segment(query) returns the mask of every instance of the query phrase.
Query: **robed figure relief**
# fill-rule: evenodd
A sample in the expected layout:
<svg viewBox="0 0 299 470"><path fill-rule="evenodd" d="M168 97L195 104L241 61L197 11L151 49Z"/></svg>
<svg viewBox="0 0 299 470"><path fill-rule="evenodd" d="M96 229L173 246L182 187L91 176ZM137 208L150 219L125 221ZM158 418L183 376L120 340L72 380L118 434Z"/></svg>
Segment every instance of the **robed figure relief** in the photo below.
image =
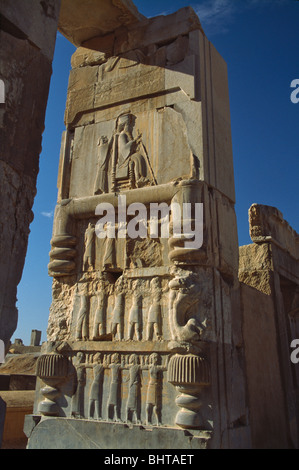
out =
<svg viewBox="0 0 299 470"><path fill-rule="evenodd" d="M124 278L121 275L115 284L114 301L114 308L112 313L111 330L114 339L118 339L121 342L124 338L124 326L125 304L125 293L126 287Z"/></svg>
<svg viewBox="0 0 299 470"><path fill-rule="evenodd" d="M113 353L111 360L111 364L107 367L110 369L111 373L110 390L108 400L108 419L111 419L117 422L121 422L120 413L120 409L121 391L120 391L122 379L121 373L122 369L121 359L119 353Z"/></svg>
<svg viewBox="0 0 299 470"><path fill-rule="evenodd" d="M132 354L129 359L129 363L127 367L129 368L129 373L128 396L126 406L127 422L131 422L135 421L136 424L141 424L141 419L140 415L141 411L141 367L139 364L139 360L137 354Z"/></svg>
<svg viewBox="0 0 299 470"><path fill-rule="evenodd" d="M102 402L103 380L105 367L106 365L104 361L103 356L100 352L94 356L93 371L93 376L94 376L90 391L89 400L89 418L93 419L102 420L102 412L101 410Z"/></svg>
<svg viewBox="0 0 299 470"><path fill-rule="evenodd" d="M98 151L97 170L95 183L94 190L94 194L97 195L108 192L108 180L109 158L109 144L107 136L101 136L98 143Z"/></svg>
<svg viewBox="0 0 299 470"><path fill-rule="evenodd" d="M147 366L149 373L149 378L146 399L146 425L153 425L153 414L155 417L157 426L162 426L161 417L161 406L162 384L163 380L162 379L161 373L167 370L169 358L167 356L165 366L159 365L160 356L156 353L151 353L149 360L149 365Z"/></svg>
<svg viewBox="0 0 299 470"><path fill-rule="evenodd" d="M72 397L71 406L71 417L78 418L84 418L84 393L86 382L86 371L85 356L83 352L78 352L74 360L74 364L76 371L76 391Z"/></svg>
<svg viewBox="0 0 299 470"><path fill-rule="evenodd" d="M147 324L147 341L153 341L154 336L154 332L157 340L162 340L162 313L161 302L162 292L159 279L160 278L156 277L151 280L150 285L151 303L148 315Z"/></svg>
<svg viewBox="0 0 299 470"><path fill-rule="evenodd" d="M83 257L83 271L87 271L90 269L94 269L95 255L95 225L91 223L89 223L87 228L85 232L84 243L84 248L85 246Z"/></svg>
<svg viewBox="0 0 299 470"><path fill-rule="evenodd" d="M130 113L120 115L117 119L114 132L112 137L109 142L106 136L102 136L99 140L98 149L98 157L96 178L94 188L94 194L101 194L109 192L114 192L123 189L133 189L157 184L146 150L142 141L142 137L139 133L136 139L133 135L136 117Z"/></svg>

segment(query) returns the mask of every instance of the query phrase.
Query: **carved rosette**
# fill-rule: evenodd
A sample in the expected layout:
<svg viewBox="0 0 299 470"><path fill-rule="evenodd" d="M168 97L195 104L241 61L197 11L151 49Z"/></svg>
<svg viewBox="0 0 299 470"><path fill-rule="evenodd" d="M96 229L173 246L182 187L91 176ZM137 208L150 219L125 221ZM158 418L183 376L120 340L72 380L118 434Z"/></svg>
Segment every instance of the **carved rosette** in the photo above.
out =
<svg viewBox="0 0 299 470"><path fill-rule="evenodd" d="M56 402L56 400L60 394L59 387L61 383L68 375L68 360L65 356L56 354L44 354L38 359L37 364L36 374L46 385L41 390L44 400L39 403L38 410L43 416L59 416L59 408Z"/></svg>
<svg viewBox="0 0 299 470"><path fill-rule="evenodd" d="M184 429L203 429L204 423L200 412L202 405L201 394L203 387L210 385L210 370L209 365L206 359L202 357L193 355L177 355L171 358L168 369L168 381L177 388L179 394L176 399L177 406L181 408L176 417L175 423Z"/></svg>

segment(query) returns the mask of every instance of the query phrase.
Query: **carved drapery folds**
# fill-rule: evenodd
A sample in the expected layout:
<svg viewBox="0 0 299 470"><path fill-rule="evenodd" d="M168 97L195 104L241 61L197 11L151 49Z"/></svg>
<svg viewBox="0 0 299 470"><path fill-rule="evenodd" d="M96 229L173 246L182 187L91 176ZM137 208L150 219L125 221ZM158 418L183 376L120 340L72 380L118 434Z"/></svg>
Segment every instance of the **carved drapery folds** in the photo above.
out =
<svg viewBox="0 0 299 470"><path fill-rule="evenodd" d="M118 116L112 136L109 141L106 135L100 137L99 142L96 180L94 186L94 194L100 194L119 191L126 189L132 189L157 184L146 149L142 141L142 135L139 133L135 139L133 135L136 117L130 113L125 113Z"/></svg>

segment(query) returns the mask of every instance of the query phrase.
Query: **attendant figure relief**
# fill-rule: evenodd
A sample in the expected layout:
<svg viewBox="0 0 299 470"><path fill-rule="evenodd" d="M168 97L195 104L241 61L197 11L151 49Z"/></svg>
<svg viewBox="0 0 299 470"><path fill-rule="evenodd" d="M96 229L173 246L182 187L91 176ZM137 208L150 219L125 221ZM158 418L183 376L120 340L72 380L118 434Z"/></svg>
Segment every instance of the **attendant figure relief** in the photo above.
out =
<svg viewBox="0 0 299 470"><path fill-rule="evenodd" d="M102 403L103 381L104 373L106 365L102 354L100 352L94 356L94 360L92 368L93 368L93 380L90 391L89 398L89 417L94 419L101 420L102 418L102 411L101 407Z"/></svg>

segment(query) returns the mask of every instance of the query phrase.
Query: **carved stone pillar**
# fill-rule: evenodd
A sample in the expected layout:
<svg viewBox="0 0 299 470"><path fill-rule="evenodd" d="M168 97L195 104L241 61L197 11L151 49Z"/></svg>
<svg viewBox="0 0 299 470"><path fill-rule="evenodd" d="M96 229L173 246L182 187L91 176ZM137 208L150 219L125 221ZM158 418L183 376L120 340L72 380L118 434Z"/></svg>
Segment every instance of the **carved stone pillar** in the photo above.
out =
<svg viewBox="0 0 299 470"><path fill-rule="evenodd" d="M209 365L206 359L202 357L193 355L177 355L171 357L168 370L168 381L174 385L179 393L176 399L176 405L182 409L176 415L175 423L179 426L185 429L205 429L205 423L201 415L200 410L202 405L201 396L202 389L210 384L210 374Z"/></svg>
<svg viewBox="0 0 299 470"><path fill-rule="evenodd" d="M113 432L112 419L123 437L116 442L125 447L129 430L118 425L134 415L133 427L140 423L146 428L148 447L165 445L161 434L176 435L183 447L191 444L180 428L194 429L192 445L201 446L204 432L213 436L213 447L222 445L223 436L227 436L232 422L239 417L240 411L228 410L227 403L232 403L229 387L232 382L231 287L238 269L233 250L238 250L235 235L233 200L234 196L225 64L203 34L199 20L192 9L186 8L172 15L149 19L85 42L73 55L65 117L66 130L72 137L72 146L62 144L57 207L55 214L49 272L54 277L52 301L47 338L71 360L79 353L86 358L77 367L78 386L75 398L71 401L71 379L64 384L62 395L56 399L61 408L60 419L84 420L89 414L89 400L99 407L102 421L96 423L99 429L105 429L98 438L91 438L102 447L103 434ZM93 368L98 353L102 355L103 379L100 397L96 398L89 392L94 381ZM100 288L105 301L99 310L98 286L104 275L106 281ZM144 449L144 441L139 436L135 444ZM99 328L105 322L106 333L101 336ZM79 301L81 291L90 301ZM51 420L43 420L48 427Z"/></svg>
<svg viewBox="0 0 299 470"><path fill-rule="evenodd" d="M62 355L54 354L43 354L38 360L36 374L46 385L42 387L40 391L44 398L45 399L38 404L38 411L45 416L59 416L59 408L56 402L56 400L61 393L59 387L66 377L68 373L68 359Z"/></svg>

